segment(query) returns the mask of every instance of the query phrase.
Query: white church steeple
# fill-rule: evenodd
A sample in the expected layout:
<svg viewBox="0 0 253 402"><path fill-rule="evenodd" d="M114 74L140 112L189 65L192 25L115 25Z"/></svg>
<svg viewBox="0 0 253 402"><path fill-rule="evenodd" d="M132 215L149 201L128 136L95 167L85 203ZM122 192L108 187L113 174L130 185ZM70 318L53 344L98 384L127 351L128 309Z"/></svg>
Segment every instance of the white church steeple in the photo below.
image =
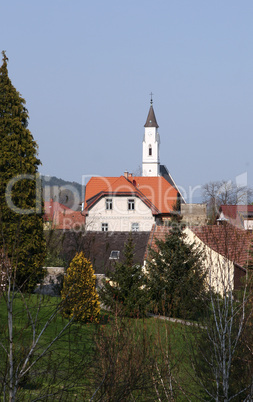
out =
<svg viewBox="0 0 253 402"><path fill-rule="evenodd" d="M159 151L160 139L158 131L158 126L155 115L153 105L152 92L151 95L151 99L150 103L151 103L148 115L147 120L144 126L145 130L143 142L142 170L142 176L159 176L160 172L160 162Z"/></svg>

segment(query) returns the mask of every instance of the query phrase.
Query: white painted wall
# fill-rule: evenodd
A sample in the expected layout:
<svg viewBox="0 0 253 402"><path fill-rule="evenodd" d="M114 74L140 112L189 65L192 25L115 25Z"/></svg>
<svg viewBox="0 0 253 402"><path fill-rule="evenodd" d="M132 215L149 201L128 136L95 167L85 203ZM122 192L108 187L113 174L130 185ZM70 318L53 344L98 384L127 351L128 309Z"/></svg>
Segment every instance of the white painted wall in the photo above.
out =
<svg viewBox="0 0 253 402"><path fill-rule="evenodd" d="M207 271L207 277L208 285L211 285L217 293L223 294L224 289L230 290L234 290L234 264L226 258L214 251L206 245L187 227L184 232L187 236L186 241L190 243L194 243L193 242L203 250L205 254L205 260L204 264Z"/></svg>
<svg viewBox="0 0 253 402"><path fill-rule="evenodd" d="M142 176L159 176L160 170L159 166L160 166L159 150L160 140L159 134L156 127L145 127L145 130L143 142L143 147L142 170ZM152 150L152 155L149 155L149 150L151 144Z"/></svg>
<svg viewBox="0 0 253 402"><path fill-rule="evenodd" d="M86 218L86 230L91 231L101 231L101 227L102 223L108 223L108 231L131 231L132 223L139 223L139 231L150 231L155 220L150 209L146 205L143 201L136 197L116 196L110 196L101 198L90 210L89 214ZM112 198L113 202L113 210L106 210L106 198ZM128 199L135 199L135 210L128 210Z"/></svg>
<svg viewBox="0 0 253 402"><path fill-rule="evenodd" d="M253 230L253 220L249 220L245 219L244 222L244 229L247 230Z"/></svg>

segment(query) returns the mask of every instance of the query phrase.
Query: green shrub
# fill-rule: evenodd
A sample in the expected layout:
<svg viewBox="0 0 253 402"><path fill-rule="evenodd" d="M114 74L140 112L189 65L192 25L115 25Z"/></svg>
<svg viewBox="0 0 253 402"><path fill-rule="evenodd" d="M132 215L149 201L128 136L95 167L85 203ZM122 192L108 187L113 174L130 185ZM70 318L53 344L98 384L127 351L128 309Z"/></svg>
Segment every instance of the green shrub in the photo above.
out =
<svg viewBox="0 0 253 402"><path fill-rule="evenodd" d="M95 286L95 277L93 268L91 262L85 257L82 251L74 257L67 271L67 273L64 279L63 288L61 294L63 302L63 316L65 317L74 318L74 320L86 322L99 322L100 306L98 295Z"/></svg>

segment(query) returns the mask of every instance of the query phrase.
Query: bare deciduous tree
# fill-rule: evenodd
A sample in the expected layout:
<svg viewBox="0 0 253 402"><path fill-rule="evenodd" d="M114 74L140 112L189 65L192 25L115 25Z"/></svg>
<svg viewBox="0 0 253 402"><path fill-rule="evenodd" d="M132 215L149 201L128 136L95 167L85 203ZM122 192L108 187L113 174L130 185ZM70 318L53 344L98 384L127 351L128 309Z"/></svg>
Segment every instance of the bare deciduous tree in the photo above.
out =
<svg viewBox="0 0 253 402"><path fill-rule="evenodd" d="M235 291L234 284L235 267L233 257L238 255L236 248L241 240L232 233L235 229L225 224L222 236L217 237L210 226L206 234L219 242L217 249L223 250L223 254L214 254L213 250L206 248L207 268L209 279L209 290L206 302L207 310L203 322L197 327L193 327L196 336L191 344L191 360L194 371L194 376L192 380L197 382L207 396L215 401L251 401L253 396L252 357L252 352L247 349L246 335L252 326L252 272L246 263L245 270L246 274L242 282L240 291ZM251 360L251 364L242 364L242 363Z"/></svg>
<svg viewBox="0 0 253 402"><path fill-rule="evenodd" d="M95 338L96 351L95 360L96 358L94 376L96 387L90 401L118 401L135 400L142 395L144 396L152 387L152 382L150 372L150 356L146 334L138 324L137 322L126 320L119 316L118 317L117 310L115 315L112 319L109 325L98 328Z"/></svg>
<svg viewBox="0 0 253 402"><path fill-rule="evenodd" d="M125 319L116 312L115 316L111 320L109 324L99 328L95 336L95 348L96 346L94 378L96 387L92 394L91 401L122 401L131 400L135 401L139 400L166 401L175 402L179 397L189 401L185 387L179 374L179 368L184 358L184 349L173 351L173 346L178 342L183 341L183 332L169 323L171 322L158 320L153 318L151 322L147 321Z"/></svg>
<svg viewBox="0 0 253 402"><path fill-rule="evenodd" d="M0 393L4 401L26 400L32 396L32 400L56 396L60 396L62 400L67 400L69 390L74 389L77 384L83 383L85 372L88 368L86 352L88 341L82 337L82 333L76 324L71 328L74 317L70 320L62 320L59 316L63 306L62 302L57 298L44 298L40 296L25 294L16 286L15 277L16 266L12 267L11 262L2 249L0 257L0 263L2 283L2 296L0 300L1 304L0 343L1 356L0 369Z"/></svg>
<svg viewBox="0 0 253 402"><path fill-rule="evenodd" d="M204 184L202 187L203 202L207 203L208 207L209 215L211 222L212 223L218 212L220 205L228 205L249 204L252 200L253 193L252 189L246 186L239 186L231 181L222 180L220 181L215 181Z"/></svg>

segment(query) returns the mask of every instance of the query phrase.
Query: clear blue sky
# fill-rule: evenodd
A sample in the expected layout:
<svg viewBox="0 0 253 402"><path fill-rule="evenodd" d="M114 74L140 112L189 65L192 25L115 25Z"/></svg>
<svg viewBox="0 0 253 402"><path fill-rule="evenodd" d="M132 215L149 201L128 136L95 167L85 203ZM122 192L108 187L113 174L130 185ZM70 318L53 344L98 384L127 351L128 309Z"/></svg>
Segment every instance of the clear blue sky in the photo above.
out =
<svg viewBox="0 0 253 402"><path fill-rule="evenodd" d="M1 2L0 8L1 22L0 27L1 49L7 51L9 74L14 85L26 100L30 116L30 129L39 146L39 155L42 162L41 173L56 176L67 180L81 182L82 174L118 176L126 170L135 172L141 164L144 127L149 107L149 92L154 92L154 108L160 129L161 145L161 163L168 167L177 184L186 188L219 179L234 179L238 174L248 171L249 185L253 184L252 142L253 124L253 0L247 0L173 0L92 0L30 0Z"/></svg>

